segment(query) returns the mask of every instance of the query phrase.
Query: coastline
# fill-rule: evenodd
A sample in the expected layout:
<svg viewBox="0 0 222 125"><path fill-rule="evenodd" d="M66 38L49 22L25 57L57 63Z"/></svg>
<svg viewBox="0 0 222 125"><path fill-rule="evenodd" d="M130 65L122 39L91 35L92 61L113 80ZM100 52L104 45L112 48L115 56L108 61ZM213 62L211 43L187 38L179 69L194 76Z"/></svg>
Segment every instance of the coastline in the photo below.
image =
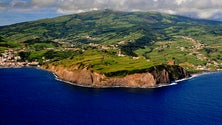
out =
<svg viewBox="0 0 222 125"><path fill-rule="evenodd" d="M185 78L173 81L169 84L160 84L156 86L146 87L139 87L123 86L125 87L121 86L97 86L99 87L93 86L89 86L75 83L65 80L62 79L53 72L49 70L39 67L35 67L38 69L47 71L53 74L56 80L69 84L80 87L89 88L100 88L98 89L102 88L100 89L113 88L123 88L138 89L150 89L148 88L152 89L165 87L172 86L179 84L180 82L195 78L195 77L199 77L200 76L214 73L218 72L222 72L222 70L221 69L213 70L205 70L198 73L191 74L191 77L187 78Z"/></svg>
<svg viewBox="0 0 222 125"><path fill-rule="evenodd" d="M188 80L202 75L214 73L216 72L210 72L204 73L206 72L199 74L197 74L193 76L193 74L191 77L177 80L173 81L169 84L160 84L156 86L150 87L138 87L124 86L126 87L120 86L101 86L103 87L99 86L101 87L89 86L83 85L75 83L61 79L54 73L48 70L44 70L50 72L54 75L56 80L66 83L76 86L80 87L89 88L99 88L103 89L110 88L123 88L138 89L150 89L148 88L152 89L166 87L173 86L179 84L180 82Z"/></svg>
<svg viewBox="0 0 222 125"><path fill-rule="evenodd" d="M173 86L179 84L180 82L195 78L196 77L198 77L204 75L220 72L222 72L222 70L214 70L202 71L199 73L195 73L190 75L192 76L188 78L185 78L173 81L169 84L158 84L157 86L145 87L139 87L123 86L91 86L79 84L65 80L62 79L57 76L54 72L47 69L45 69L41 67L27 66L23 66L25 67L0 67L0 69L15 68L15 69L24 68L34 68L40 70L46 71L52 73L54 75L55 79L55 80L60 81L64 83L70 84L75 86L87 88L102 88L100 89L109 88L125 88L140 89L157 88L167 87L169 86Z"/></svg>
<svg viewBox="0 0 222 125"><path fill-rule="evenodd" d="M198 72L200 73L195 73L191 74L192 78L200 76L214 73L221 72L222 72L222 69L218 69L214 70L205 70Z"/></svg>
<svg viewBox="0 0 222 125"><path fill-rule="evenodd" d="M138 89L150 89L148 88L152 89L165 87L172 86L179 84L179 82L185 81L190 79L194 78L192 75L191 77L178 80L173 81L169 84L160 84L156 86L146 87L138 87L124 86L126 87L120 86L104 86L100 87L102 86L98 87L92 86L83 85L79 84L64 80L59 78L59 76L58 76L53 72L49 70L40 68L40 69L50 72L54 75L56 80L66 83L76 86L80 87L89 88L99 88L103 89L110 88L123 88ZM195 77L197 77L196 75Z"/></svg>

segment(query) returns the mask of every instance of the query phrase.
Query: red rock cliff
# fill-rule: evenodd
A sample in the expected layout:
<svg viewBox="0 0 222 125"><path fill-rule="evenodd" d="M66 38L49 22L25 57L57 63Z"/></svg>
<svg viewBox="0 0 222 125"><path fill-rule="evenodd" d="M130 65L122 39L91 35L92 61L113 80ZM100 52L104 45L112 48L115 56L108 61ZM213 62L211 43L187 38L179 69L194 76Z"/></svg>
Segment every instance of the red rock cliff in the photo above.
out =
<svg viewBox="0 0 222 125"><path fill-rule="evenodd" d="M167 67L160 69L159 67L154 67L143 73L138 73L132 74L122 77L107 77L103 74L95 73L97 72L92 72L86 68L82 69L81 70L77 68L78 66L68 69L61 66L57 66L49 65L47 68L49 70L56 74L59 78L63 80L68 81L77 85L92 87L124 87L141 88L154 87L159 85L160 84L169 84L171 81L183 78L185 78L190 76L187 72L180 67L178 67L180 72L180 76L182 77L177 77L177 78L172 75L172 71ZM169 67L173 70L175 68ZM43 68L46 68L46 67L43 66ZM183 76L181 76L182 73ZM173 71L176 72L178 71Z"/></svg>

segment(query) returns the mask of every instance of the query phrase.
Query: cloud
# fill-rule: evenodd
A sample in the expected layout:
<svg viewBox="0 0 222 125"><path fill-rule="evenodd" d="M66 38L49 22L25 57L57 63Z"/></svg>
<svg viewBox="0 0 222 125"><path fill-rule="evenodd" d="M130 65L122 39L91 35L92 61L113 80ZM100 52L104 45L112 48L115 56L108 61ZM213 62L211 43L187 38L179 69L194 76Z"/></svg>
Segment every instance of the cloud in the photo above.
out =
<svg viewBox="0 0 222 125"><path fill-rule="evenodd" d="M55 10L55 13L64 14L68 14L84 12L94 10L106 9L110 9L124 11L156 11L165 13L181 15L188 16L196 18L212 19L221 20L222 10L221 11L222 5L222 1L220 0L200 0L202 1L194 0L0 0L0 12L8 10L21 12L26 10L30 10L41 11L47 9Z"/></svg>
<svg viewBox="0 0 222 125"><path fill-rule="evenodd" d="M56 6L57 4L57 0L30 0L29 4L33 6L43 7Z"/></svg>

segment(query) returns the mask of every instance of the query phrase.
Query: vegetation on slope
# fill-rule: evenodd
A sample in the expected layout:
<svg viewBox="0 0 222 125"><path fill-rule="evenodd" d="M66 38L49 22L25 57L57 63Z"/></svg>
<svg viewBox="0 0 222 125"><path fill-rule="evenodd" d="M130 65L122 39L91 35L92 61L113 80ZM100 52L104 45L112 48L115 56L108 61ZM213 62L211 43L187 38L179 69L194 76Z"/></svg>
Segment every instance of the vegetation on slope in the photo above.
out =
<svg viewBox="0 0 222 125"><path fill-rule="evenodd" d="M153 64L152 62L147 62L147 60L143 58L136 59L132 59L134 58L128 56L120 57L109 53L105 51L101 51L93 49L88 49L80 55L75 56L71 58L63 60L53 62L52 64L57 66L60 65L70 69L72 69L74 65L74 67L78 66L78 69L81 69L86 68L94 72L102 73L109 77L116 76L124 76L126 75L144 71L148 68L154 65Z"/></svg>
<svg viewBox="0 0 222 125"><path fill-rule="evenodd" d="M127 74L133 72L139 72L139 71L154 65L171 63L182 66L189 70L214 69L221 68L222 60L222 42L221 38L222 32L221 30L222 26L222 22L193 19L184 17L152 12L123 12L108 10L103 10L64 16L50 19L46 19L0 27L0 51L2 52L8 48L14 48L22 58L21 60L38 61L42 63L52 63L56 65L63 65L69 67L77 64L87 66L93 71L102 72L110 76ZM126 71L121 73L117 71Z"/></svg>

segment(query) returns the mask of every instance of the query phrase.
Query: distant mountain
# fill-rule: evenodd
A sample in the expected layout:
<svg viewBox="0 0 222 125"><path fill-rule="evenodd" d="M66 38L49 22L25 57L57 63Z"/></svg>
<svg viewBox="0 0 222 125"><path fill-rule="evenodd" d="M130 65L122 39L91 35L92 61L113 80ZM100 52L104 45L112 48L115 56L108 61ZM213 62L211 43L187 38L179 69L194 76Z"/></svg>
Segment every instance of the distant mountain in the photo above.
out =
<svg viewBox="0 0 222 125"><path fill-rule="evenodd" d="M22 23L6 26L0 27L0 32L1 36L9 40L18 41L22 41L28 40L34 38L42 38L51 40L58 39L62 39L81 42L82 43L92 43L90 42L99 43L114 44L123 40L127 42L130 41L141 42L141 40L152 41L167 40L172 39L173 36L180 36L178 35L196 37L208 35L222 35L222 31L221 30L222 24L221 22L202 20L187 18L186 17L170 15L153 12L123 12L108 10L102 11L94 11L90 12L71 15L63 16L55 18ZM89 36L96 39L90 39L85 36Z"/></svg>

